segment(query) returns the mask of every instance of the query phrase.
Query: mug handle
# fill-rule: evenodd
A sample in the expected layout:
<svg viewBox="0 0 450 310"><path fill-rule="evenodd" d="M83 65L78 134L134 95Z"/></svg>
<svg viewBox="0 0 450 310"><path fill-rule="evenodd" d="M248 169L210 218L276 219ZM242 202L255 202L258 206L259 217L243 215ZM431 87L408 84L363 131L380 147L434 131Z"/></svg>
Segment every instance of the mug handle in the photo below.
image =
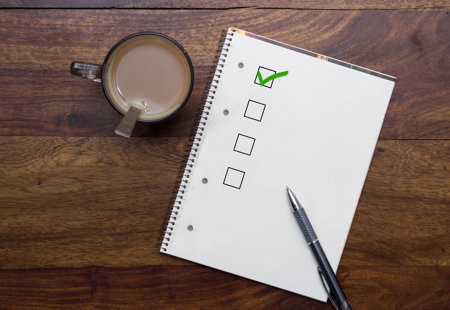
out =
<svg viewBox="0 0 450 310"><path fill-rule="evenodd" d="M101 82L102 66L83 62L79 62L75 61L71 63L70 71L72 75L74 75L89 79L96 82Z"/></svg>

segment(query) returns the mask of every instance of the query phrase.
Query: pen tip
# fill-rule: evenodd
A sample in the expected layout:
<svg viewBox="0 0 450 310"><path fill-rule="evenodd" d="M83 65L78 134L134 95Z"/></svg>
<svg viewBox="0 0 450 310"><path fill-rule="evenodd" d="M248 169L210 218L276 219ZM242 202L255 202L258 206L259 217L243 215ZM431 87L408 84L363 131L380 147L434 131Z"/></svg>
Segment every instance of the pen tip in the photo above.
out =
<svg viewBox="0 0 450 310"><path fill-rule="evenodd" d="M286 190L290 190L288 186L286 184Z"/></svg>

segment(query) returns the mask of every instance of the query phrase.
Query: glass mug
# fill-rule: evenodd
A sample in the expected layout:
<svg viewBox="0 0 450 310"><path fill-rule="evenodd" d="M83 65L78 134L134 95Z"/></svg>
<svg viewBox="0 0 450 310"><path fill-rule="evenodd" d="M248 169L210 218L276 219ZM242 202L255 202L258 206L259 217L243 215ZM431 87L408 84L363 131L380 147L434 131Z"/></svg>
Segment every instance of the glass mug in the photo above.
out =
<svg viewBox="0 0 450 310"><path fill-rule="evenodd" d="M129 138L137 121L146 122L156 122L170 118L178 112L187 102L192 91L194 80L194 73L191 61L187 53L181 45L173 39L165 35L153 32L142 32L127 36L114 45L107 55L102 65L98 65L80 62L72 62L70 70L73 75L81 76L97 82L101 82L105 96L114 108L124 116L114 132L119 135Z"/></svg>

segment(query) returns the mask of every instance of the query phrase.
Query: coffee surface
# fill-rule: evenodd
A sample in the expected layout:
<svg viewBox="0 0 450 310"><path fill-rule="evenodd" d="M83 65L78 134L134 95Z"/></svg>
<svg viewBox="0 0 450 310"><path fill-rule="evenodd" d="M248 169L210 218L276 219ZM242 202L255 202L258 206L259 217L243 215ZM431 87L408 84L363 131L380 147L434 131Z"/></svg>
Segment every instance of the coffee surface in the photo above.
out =
<svg viewBox="0 0 450 310"><path fill-rule="evenodd" d="M189 66L182 52L171 42L163 38L150 36L141 38L132 39L120 46L113 54L109 62L108 75L108 91L118 109L124 113L132 105L139 107L143 110L140 117L141 120L149 120L161 118L171 113L181 105L188 92L190 85L190 75Z"/></svg>

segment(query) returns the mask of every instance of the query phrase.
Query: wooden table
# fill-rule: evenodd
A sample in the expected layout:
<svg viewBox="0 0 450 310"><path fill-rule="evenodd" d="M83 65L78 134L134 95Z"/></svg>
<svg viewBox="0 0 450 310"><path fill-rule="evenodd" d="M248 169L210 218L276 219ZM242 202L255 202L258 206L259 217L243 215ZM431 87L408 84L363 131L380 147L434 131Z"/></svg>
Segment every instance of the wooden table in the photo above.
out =
<svg viewBox="0 0 450 310"><path fill-rule="evenodd" d="M450 201L449 197L450 121L450 1L309 1L191 1L76 1L23 1L5 0L0 5L0 92L0 309L140 309L331 309L330 305L159 253L160 231L179 171L184 165L184 155L195 114L207 82L221 30L233 26L392 75L398 78L338 271L338 277L354 309L448 309L450 280ZM160 124L139 124L130 140L113 135L113 130L121 116L107 103L99 84L69 75L69 64L74 60L100 63L113 44L128 34L148 30L164 33L178 40L190 54L195 68L195 87L188 104L177 117Z"/></svg>

